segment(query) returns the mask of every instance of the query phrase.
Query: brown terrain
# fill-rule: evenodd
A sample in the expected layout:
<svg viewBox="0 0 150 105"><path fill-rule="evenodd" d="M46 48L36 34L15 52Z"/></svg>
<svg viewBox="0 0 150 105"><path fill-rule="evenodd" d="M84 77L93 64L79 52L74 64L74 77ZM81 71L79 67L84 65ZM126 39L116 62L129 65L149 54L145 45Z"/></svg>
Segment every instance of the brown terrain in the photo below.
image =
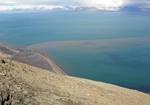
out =
<svg viewBox="0 0 150 105"><path fill-rule="evenodd" d="M113 85L101 82L97 82L89 80L73 77L66 75L62 73L57 73L57 71L61 69L52 61L47 58L45 58L50 66L52 66L51 69L57 69L56 71L52 70L50 71L29 65L27 64L12 60L11 57L13 55L9 55L1 51L0 56L0 105L150 105L150 95L134 90L128 89ZM42 55L41 56L41 57L45 57L47 56Z"/></svg>

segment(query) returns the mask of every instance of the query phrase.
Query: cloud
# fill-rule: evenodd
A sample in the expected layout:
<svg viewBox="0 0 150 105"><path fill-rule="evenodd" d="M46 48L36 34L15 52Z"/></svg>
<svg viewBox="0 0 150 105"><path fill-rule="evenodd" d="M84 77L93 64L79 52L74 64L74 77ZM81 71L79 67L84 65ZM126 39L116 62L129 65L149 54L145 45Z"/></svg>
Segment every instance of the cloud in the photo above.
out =
<svg viewBox="0 0 150 105"><path fill-rule="evenodd" d="M121 8L132 5L135 5L142 10L150 10L150 0L0 0L0 11L7 11L24 10L45 10L62 9L68 10L71 9L76 9L81 8L79 9L86 8L93 8L99 10L113 11L117 11L121 10Z"/></svg>
<svg viewBox="0 0 150 105"><path fill-rule="evenodd" d="M150 0L142 0L144 1L139 1L133 3L139 4L138 5L139 7L144 10L150 10Z"/></svg>
<svg viewBox="0 0 150 105"><path fill-rule="evenodd" d="M43 10L47 10L60 9L64 9L66 8L62 5L56 5L53 3L49 2L49 0L45 0L45 2L41 0L33 1L35 0L4 0L6 1L0 0L0 9L1 13L3 11L30 11Z"/></svg>
<svg viewBox="0 0 150 105"><path fill-rule="evenodd" d="M81 0L81 5L87 7L93 7L100 10L113 10L111 11L115 10L118 10L124 5L127 3L127 0L87 0L89 1L85 0Z"/></svg>
<svg viewBox="0 0 150 105"><path fill-rule="evenodd" d="M47 10L60 9L65 9L65 7L60 5L61 6L57 5L9 5L5 6L0 6L0 11L32 11L43 10Z"/></svg>
<svg viewBox="0 0 150 105"><path fill-rule="evenodd" d="M15 0L0 0L0 3L6 4L11 3L15 3Z"/></svg>

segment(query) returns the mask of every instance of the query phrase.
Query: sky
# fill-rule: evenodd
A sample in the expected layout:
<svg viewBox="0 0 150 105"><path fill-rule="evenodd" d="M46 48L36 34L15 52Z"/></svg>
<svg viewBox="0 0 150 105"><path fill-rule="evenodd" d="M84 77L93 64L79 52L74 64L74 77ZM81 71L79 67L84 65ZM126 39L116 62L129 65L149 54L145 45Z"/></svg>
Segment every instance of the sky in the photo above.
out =
<svg viewBox="0 0 150 105"><path fill-rule="evenodd" d="M93 8L99 10L114 11L118 11L125 7L130 8L137 8L144 11L149 11L150 9L150 0L0 0L0 11L24 10L45 10L62 9L69 10L69 9L86 8Z"/></svg>

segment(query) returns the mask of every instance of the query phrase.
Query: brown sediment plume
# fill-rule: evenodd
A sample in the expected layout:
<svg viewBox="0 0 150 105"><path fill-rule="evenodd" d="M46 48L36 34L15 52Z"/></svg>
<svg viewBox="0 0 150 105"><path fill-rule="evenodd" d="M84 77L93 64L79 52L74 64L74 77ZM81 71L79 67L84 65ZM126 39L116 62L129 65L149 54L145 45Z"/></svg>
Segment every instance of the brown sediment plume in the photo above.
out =
<svg viewBox="0 0 150 105"><path fill-rule="evenodd" d="M81 46L85 47L94 46L102 47L111 48L113 45L113 47L116 46L116 47L123 46L136 45L142 44L143 45L149 45L150 43L150 37L129 37L125 38L118 38L104 39L88 40L79 40L63 41L53 41L41 43L35 44L27 47L29 48L38 49L36 50L43 49L41 50L49 48L68 47L68 46L75 47L79 47L77 46L83 47Z"/></svg>

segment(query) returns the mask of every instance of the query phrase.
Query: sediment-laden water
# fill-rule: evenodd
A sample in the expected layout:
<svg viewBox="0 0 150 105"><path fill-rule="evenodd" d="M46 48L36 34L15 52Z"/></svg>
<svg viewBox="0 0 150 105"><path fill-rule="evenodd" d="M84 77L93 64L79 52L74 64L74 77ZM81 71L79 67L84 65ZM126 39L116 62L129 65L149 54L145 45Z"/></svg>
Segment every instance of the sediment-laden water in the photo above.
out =
<svg viewBox="0 0 150 105"><path fill-rule="evenodd" d="M54 11L52 12L24 13L0 13L0 42L7 45L15 47L22 47L29 48L41 51L47 53L60 67L64 69L67 74L81 77L110 83L115 84L122 86L140 90L146 92L150 92L150 75L150 33L150 15L147 13L134 13L116 12L112 13L108 12L63 12Z"/></svg>

